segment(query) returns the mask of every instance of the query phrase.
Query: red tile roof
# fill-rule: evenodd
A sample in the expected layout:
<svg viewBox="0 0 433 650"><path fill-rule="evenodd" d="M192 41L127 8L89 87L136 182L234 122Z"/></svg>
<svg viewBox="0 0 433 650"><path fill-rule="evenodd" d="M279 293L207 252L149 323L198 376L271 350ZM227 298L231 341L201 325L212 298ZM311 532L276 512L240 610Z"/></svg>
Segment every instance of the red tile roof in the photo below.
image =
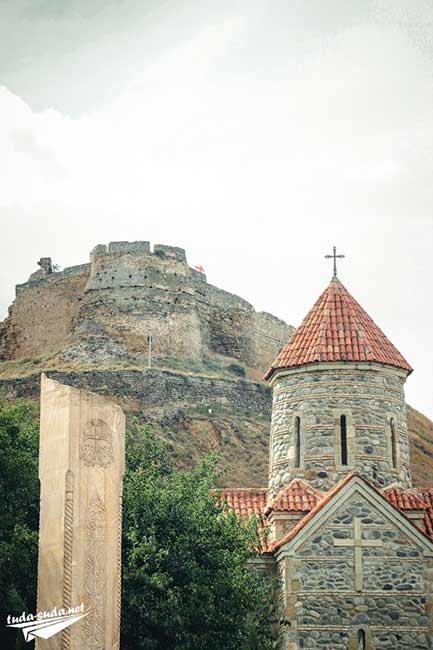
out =
<svg viewBox="0 0 433 650"><path fill-rule="evenodd" d="M223 488L212 492L219 497L219 501L227 503L230 509L234 511L239 518L247 519L253 514L261 516L266 506L268 488Z"/></svg>
<svg viewBox="0 0 433 650"><path fill-rule="evenodd" d="M433 540L433 488L420 488L419 491L425 503L426 507L426 512L424 518L424 525L426 534L430 536Z"/></svg>
<svg viewBox="0 0 433 650"><path fill-rule="evenodd" d="M275 550L286 543L294 537L316 514L318 512L332 499L334 495L342 489L355 475L354 473L350 473L345 477L326 493L322 499L318 501L314 508L293 527L288 531L289 532L273 545L272 550Z"/></svg>
<svg viewBox="0 0 433 650"><path fill-rule="evenodd" d="M272 511L284 511L307 512L314 508L319 500L323 498L323 494L301 479L294 479L287 485L281 491L267 506L264 513L267 515Z"/></svg>
<svg viewBox="0 0 433 650"><path fill-rule="evenodd" d="M266 517L272 510L308 513L276 543L272 543L269 538L263 535L263 552L272 552L293 538L305 525L312 518L355 476L360 476L353 472L347 475L329 491L323 494L301 479L295 479L278 494L273 501L267 504L268 488L227 488L213 491L220 503L224 502L228 505L229 509L234 511L238 517L246 522L253 515L257 516L260 533L263 533L267 525ZM405 510L426 510L423 522L419 529L433 540L433 488L405 490L399 487L391 487L380 492L366 480L360 477L406 517ZM409 519L410 523L418 527L416 523Z"/></svg>
<svg viewBox="0 0 433 650"><path fill-rule="evenodd" d="M295 331L266 374L264 379L269 379L277 369L294 367L316 362L361 361L375 362L397 367L411 372L412 368L379 328L337 278L333 278L329 285L319 298L300 326Z"/></svg>
<svg viewBox="0 0 433 650"><path fill-rule="evenodd" d="M414 490L406 490L400 487L390 487L383 490L384 495L391 504L401 510L426 510L426 505L422 499L416 494Z"/></svg>
<svg viewBox="0 0 433 650"><path fill-rule="evenodd" d="M433 540L433 489L422 491L423 500L412 491L409 491L398 488L389 490L383 493L378 490L371 483L355 472L351 472L338 483L319 500L316 506L292 528L288 533L272 546L270 550L274 551L292 539L343 487L353 478L357 476L384 498L385 498L413 525L417 528L425 535ZM418 528L415 522L408 518L404 511L406 509L424 510L426 506L425 501L426 493L429 498L430 507L424 519L424 526ZM396 503L400 503L402 507L398 507Z"/></svg>
<svg viewBox="0 0 433 650"><path fill-rule="evenodd" d="M257 518L259 533L261 534L263 542L263 552L270 550L270 544L264 532L267 524L265 520L264 512L266 507L268 488L224 488L219 490L213 490L212 493L216 496L219 503L226 503L230 510L234 511L238 518L246 522L248 521L250 517L255 515Z"/></svg>

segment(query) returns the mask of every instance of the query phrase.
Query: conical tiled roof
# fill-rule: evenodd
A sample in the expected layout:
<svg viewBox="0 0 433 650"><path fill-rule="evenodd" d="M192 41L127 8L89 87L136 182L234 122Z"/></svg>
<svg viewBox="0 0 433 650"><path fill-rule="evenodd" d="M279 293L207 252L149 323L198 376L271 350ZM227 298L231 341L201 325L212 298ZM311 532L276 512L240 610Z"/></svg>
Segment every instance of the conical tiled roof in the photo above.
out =
<svg viewBox="0 0 433 650"><path fill-rule="evenodd" d="M411 372L412 368L379 328L351 295L336 276L319 298L300 326L295 331L266 374L264 379L269 379L277 369L294 367L317 362L366 361L394 366Z"/></svg>

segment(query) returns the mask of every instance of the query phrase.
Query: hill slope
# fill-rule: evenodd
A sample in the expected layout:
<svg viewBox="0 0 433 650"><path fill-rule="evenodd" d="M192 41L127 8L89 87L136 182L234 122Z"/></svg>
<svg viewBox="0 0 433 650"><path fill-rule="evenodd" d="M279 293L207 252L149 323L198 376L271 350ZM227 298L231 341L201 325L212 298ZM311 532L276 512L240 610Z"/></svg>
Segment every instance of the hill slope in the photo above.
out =
<svg viewBox="0 0 433 650"><path fill-rule="evenodd" d="M179 466L188 466L200 455L210 450L218 450L222 458L222 469L226 470L220 482L228 486L263 486L267 484L269 434L272 400L271 392L268 386L260 382L226 377L155 369L146 371L124 370L49 371L48 375L61 382L103 394L121 406L129 417L133 415L149 425L152 431L165 439ZM408 422L412 467L415 484L422 486L433 482L433 422L408 405ZM8 399L24 397L37 401L39 397L39 374L32 374L17 378L0 379L0 392Z"/></svg>
<svg viewBox="0 0 433 650"><path fill-rule="evenodd" d="M419 486L433 485L433 422L413 408L408 406L407 412L408 420L408 427L410 443L410 454L414 479L415 483Z"/></svg>

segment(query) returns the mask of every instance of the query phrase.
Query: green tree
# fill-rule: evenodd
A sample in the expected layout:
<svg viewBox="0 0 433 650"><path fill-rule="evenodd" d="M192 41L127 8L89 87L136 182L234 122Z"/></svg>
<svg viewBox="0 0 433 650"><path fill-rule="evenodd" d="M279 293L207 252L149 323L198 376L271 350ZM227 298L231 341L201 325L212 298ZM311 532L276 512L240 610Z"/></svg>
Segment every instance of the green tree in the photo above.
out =
<svg viewBox="0 0 433 650"><path fill-rule="evenodd" d="M163 443L135 425L131 434L127 436L126 471L124 483L122 606L122 650L215 650L265 650L270 647L268 615L271 587L245 566L259 545L257 528L253 521L249 526L241 525L233 514L223 512L208 492L216 484L215 459L207 459L188 472L178 471L170 461ZM13 404L0 401L0 648L15 650L26 647L22 634L4 627L7 615L36 610L37 552L39 517L38 446L38 425L32 405L20 399Z"/></svg>
<svg viewBox="0 0 433 650"><path fill-rule="evenodd" d="M192 470L181 473L169 460L163 443L136 426L127 441L128 468L124 480L122 607L122 650L264 650L270 647L269 605L271 601L271 585L245 566L260 545L256 522L246 526L239 522L234 514L225 512L209 494L216 481L215 457L202 461Z"/></svg>
<svg viewBox="0 0 433 650"><path fill-rule="evenodd" d="M7 649L25 647L23 635L5 627L7 614L17 615L24 611L35 612L36 600L37 553L39 517L38 444L38 425L31 405L20 399L13 404L0 401L0 647Z"/></svg>

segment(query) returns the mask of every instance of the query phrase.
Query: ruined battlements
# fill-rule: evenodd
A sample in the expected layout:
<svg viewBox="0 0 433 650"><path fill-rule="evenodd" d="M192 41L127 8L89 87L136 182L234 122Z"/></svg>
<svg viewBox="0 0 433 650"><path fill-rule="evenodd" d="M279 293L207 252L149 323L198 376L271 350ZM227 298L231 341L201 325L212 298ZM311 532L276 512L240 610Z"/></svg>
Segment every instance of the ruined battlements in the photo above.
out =
<svg viewBox="0 0 433 650"><path fill-rule="evenodd" d="M148 336L152 335L152 354L156 361L166 358L199 362L206 356L216 354L232 357L252 368L265 369L291 334L291 327L272 315L256 311L252 305L240 297L208 284L205 274L189 266L184 248L158 244L152 248L148 241L120 242L94 246L88 263L57 270L48 256L39 260L40 269L31 275L28 282L16 286L16 298L9 310L9 316L0 326L0 361L45 355L60 355L64 360L97 364L103 360L144 362L148 351Z"/></svg>
<svg viewBox="0 0 433 650"><path fill-rule="evenodd" d="M69 267L65 267L63 270L59 271L54 270L48 273L39 271L32 273L28 281L16 285L16 293L24 290L31 284L37 283L41 284L53 282L74 276L88 274L90 269L90 263L85 263L87 264L76 265ZM51 259L50 257L45 259Z"/></svg>
<svg viewBox="0 0 433 650"><path fill-rule="evenodd" d="M95 246L91 253L91 258L98 256L118 254L123 255L155 255L175 259L181 262L186 262L186 254L184 249L177 247L169 246L160 244L156 244L152 251L150 241L137 241L133 242L121 241L119 242L111 242L107 245L103 245L99 244Z"/></svg>

